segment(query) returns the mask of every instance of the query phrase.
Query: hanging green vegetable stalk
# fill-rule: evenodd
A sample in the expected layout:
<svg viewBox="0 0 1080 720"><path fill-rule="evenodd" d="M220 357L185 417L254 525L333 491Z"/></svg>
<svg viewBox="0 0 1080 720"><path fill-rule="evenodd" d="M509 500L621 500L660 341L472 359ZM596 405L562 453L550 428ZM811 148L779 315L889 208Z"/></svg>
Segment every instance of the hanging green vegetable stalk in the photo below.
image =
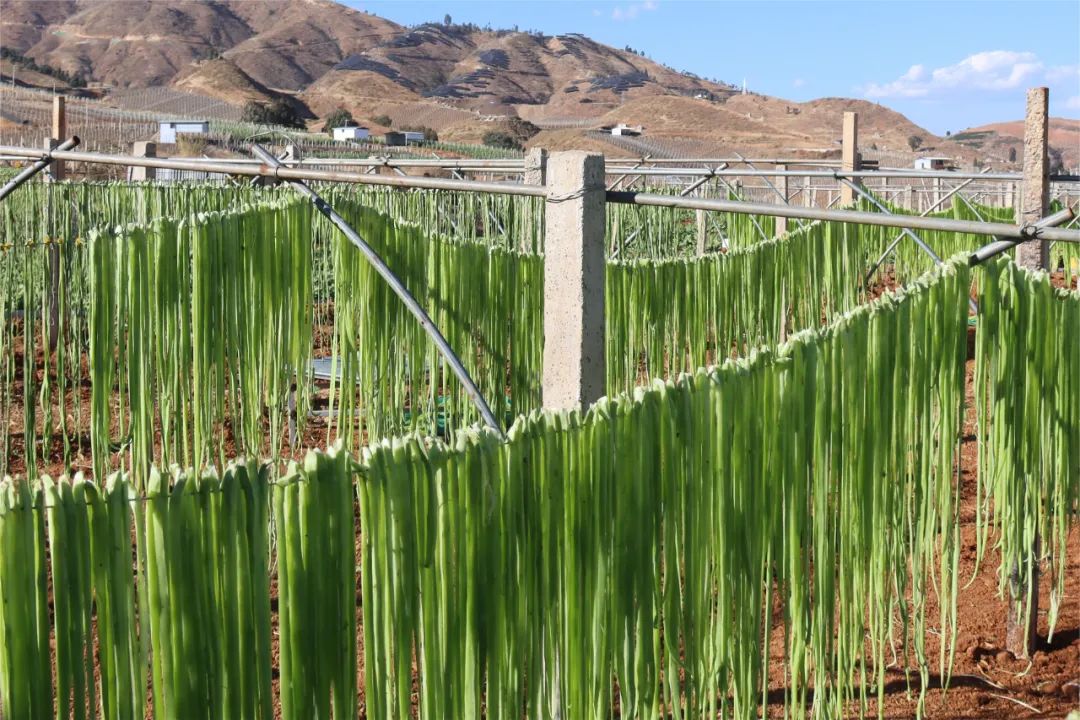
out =
<svg viewBox="0 0 1080 720"><path fill-rule="evenodd" d="M273 485L273 508L277 545L281 679L281 716L286 720L315 717L340 719L356 717L357 685L356 619L352 461L346 453L336 450L329 453L309 453L302 467L293 462L283 479Z"/></svg>
<svg viewBox="0 0 1080 720"><path fill-rule="evenodd" d="M372 447L360 481L367 711L371 718L398 717L412 709L412 660L416 658L418 717L467 716L480 706L492 717L607 717L616 705L624 715L654 717L662 708L678 717L756 717L768 682L769 655L760 642L769 631L774 596L783 610L787 705L794 716L836 717L854 700L866 714L874 690L882 697L896 608L913 621L898 632L906 647L914 644L924 692L931 662L918 638L924 635L928 579L938 588L944 647L936 668L947 676L955 627L958 507L954 474L962 408L969 270L953 263L901 294L854 310L826 329L804 331L774 352L766 352L598 403L585 414L540 413L519 420L502 446L488 433L459 432L454 448L412 440L383 441Z"/></svg>
<svg viewBox="0 0 1080 720"><path fill-rule="evenodd" d="M43 494L25 482L15 483L6 477L0 483L0 575L0 708L3 716L12 720L30 720L49 717L53 712L53 689L50 670L49 611L46 581L45 516L40 510Z"/></svg>
<svg viewBox="0 0 1080 720"><path fill-rule="evenodd" d="M222 476L176 473L171 480L155 471L150 476L146 517L150 627L153 649L154 708L156 717L221 717L272 718L270 690L270 613L268 560L268 471L250 463L230 466Z"/></svg>
<svg viewBox="0 0 1080 720"><path fill-rule="evenodd" d="M997 533L1001 553L1000 592L1008 591L1026 618L1032 611L1031 595L1017 592L1019 588L1031 589L1035 562L1049 560L1052 579L1048 622L1052 637L1064 588L1068 533L1080 507L1080 348L1075 340L1080 334L1080 293L1054 290L1045 274L1026 271L1004 258L985 264L980 286L976 379L980 448L980 498L985 506L993 504L992 525L981 525L977 553L982 558L991 526Z"/></svg>

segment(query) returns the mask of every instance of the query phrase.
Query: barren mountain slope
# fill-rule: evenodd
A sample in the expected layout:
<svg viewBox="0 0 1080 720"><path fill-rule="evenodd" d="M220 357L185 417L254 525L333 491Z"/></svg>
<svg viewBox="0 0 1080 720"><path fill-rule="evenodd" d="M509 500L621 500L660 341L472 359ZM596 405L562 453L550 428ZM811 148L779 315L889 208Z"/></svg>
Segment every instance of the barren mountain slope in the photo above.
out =
<svg viewBox="0 0 1080 720"><path fill-rule="evenodd" d="M171 83L194 61L226 54L251 78L267 87L293 89L308 84L347 55L368 48L401 30L396 24L325 0L217 0L211 3L194 0L0 0L0 29L4 45L37 60L109 85L144 87Z"/></svg>

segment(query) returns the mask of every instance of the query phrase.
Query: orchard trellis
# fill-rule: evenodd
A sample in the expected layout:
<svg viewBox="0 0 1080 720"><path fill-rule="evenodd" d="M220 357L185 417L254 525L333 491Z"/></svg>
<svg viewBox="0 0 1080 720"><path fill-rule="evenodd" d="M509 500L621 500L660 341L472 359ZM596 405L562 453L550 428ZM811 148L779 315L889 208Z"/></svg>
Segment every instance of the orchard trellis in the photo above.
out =
<svg viewBox="0 0 1080 720"><path fill-rule="evenodd" d="M280 474L249 462L223 472L150 473L153 440L138 367L169 352L139 350L158 310L136 307L153 289L136 269L158 267L147 253L192 243L194 289L223 288L235 307L256 287L294 339L308 332L295 310L275 304L317 259L294 261L287 248L312 223L276 190L269 205L251 190L252 207L196 217L188 236L144 221L167 206L187 218L186 200L167 195L117 212L141 211L143 224L89 239L96 292L119 280L108 305L89 298L93 338L127 345L126 384L132 416L130 451L142 459L100 486L78 479L0 486L0 529L6 546L35 547L33 568L6 552L0 564L1 633L43 626L46 525L53 575L74 589L51 622L59 639L56 687L75 703L88 703L89 596L120 635L107 641L108 717L133 717L139 704L137 675L150 645L156 710L162 716L269 715L267 521L275 522L283 651L281 700L284 717L354 715L356 649L347 617L352 606L352 475L358 470L364 570L365 694L369 717L395 717L409 711L415 650L422 716L533 715L603 716L613 701L610 678L618 677L623 712L654 716L660 706L752 717L767 683L757 640L770 622L759 613L773 576L786 578L793 639L785 649L789 709L804 711L813 685L813 711L823 718L881 691L890 608L904 601L891 578L912 556L911 587L918 594L931 576L942 592L942 637L955 637L954 563L933 571L937 556L955 561L952 452L963 405L963 362L972 267L1013 246L1080 243L1080 232L1052 227L1072 219L1069 209L1050 213L1046 175L1026 176L1022 225L902 213L800 206L607 189L604 174L638 172L583 153L559 153L526 184L396 176L223 161L198 166L229 175L500 194L542 203L542 237L518 258L518 249L388 234L381 245L425 250L400 262L406 286L423 300L449 277L467 277L480 288L532 262L533 328L509 339L505 327L461 328L454 351L482 338L530 349L544 413L517 422L504 443L498 433L461 429L449 446L385 440L358 461L341 451L316 455ZM1060 564L1080 467L1080 356L1046 329L1076 335L1080 296L1053 291L1045 278L995 259L979 284L980 320L1042 344L1036 352L999 334L979 334L981 454L996 474L979 491L995 501L1014 606L1009 644L1024 653L1037 606L1031 527L1046 528L1047 555ZM608 204L814 221L761 244L762 221L744 224L745 247L698 259L605 262L612 226ZM994 243L964 258L924 258L904 240L889 249L909 279L930 268L912 287L867 307L854 292L872 261L861 242L884 248L897 228L941 238L993 236ZM51 708L47 628L3 652L0 694L13 718ZM245 413L273 402L280 422L289 385L282 368L298 374L305 350L290 339L288 356L268 354L253 377L236 379ZM185 170L188 161L0 147L0 154L32 159ZM287 229L259 259L220 241L224 221ZM20 274L23 290L0 298L8 308L48 289L46 266L38 257ZM368 236L400 232L394 220L350 211L347 194L325 193ZM638 385L637 357L654 378L715 363L721 367L603 401L601 396ZM220 623L221 649L188 643L176 629L201 618ZM224 358L268 346L253 315L228 321L255 346L219 349ZM1060 373L1057 390L1038 409L1021 402L1043 372ZM134 523L141 570L134 578L113 545ZM867 607L874 668L870 685L855 682ZM410 373L413 392L435 365L422 352L386 372ZM916 611L911 638L926 689L925 618ZM832 549L829 528L862 524L873 532ZM139 642L129 604L145 595L153 615ZM477 605L476 588L486 579L520 591ZM739 504L764 501L786 492L785 518ZM725 363L727 345L763 344L780 346ZM871 425L892 428L873 445L842 429ZM556 493L559 503L532 517L528 493ZM667 636L684 640L684 659L652 637L659 617ZM843 166L819 176L860 182L876 173ZM1009 423L1056 429L1049 438L1001 432ZM846 576L818 567L835 552L847 553L837 564L866 570ZM720 453L710 432L689 443L705 426L731 439L738 453ZM701 330L730 304L742 314L732 325ZM905 478L886 502L879 477L886 469ZM374 288L359 262L337 279ZM799 469L832 463L836 471L799 483ZM735 289L712 306L694 305L716 285ZM468 377L484 368L484 354L457 359ZM627 309L646 310L658 329L625 321ZM619 618L619 639L605 636L595 617ZM795 424L812 415L811 442L796 443ZM685 597L656 565L660 554L669 573L684 572ZM469 621L480 611L501 652ZM841 405L829 411L830 378L840 378ZM909 400L894 394L900 378L917 377ZM903 535L898 556L871 538ZM236 552L222 558L214 549L221 537L235 538ZM1010 369L1023 378L1012 394L985 394L1009 384ZM207 354L194 374L214 379L214 359ZM748 170L729 174L784 179L784 171ZM944 641L938 668L947 678L952 652ZM836 324L818 329L823 298ZM482 382L492 407L499 373ZM198 314L204 336L211 337L216 318ZM87 554L67 556L64 542L81 542ZM403 316L382 338L394 337L413 320ZM536 558L549 558L544 572L524 572ZM183 603L171 597L178 583L191 592ZM687 175L723 179L724 168ZM828 438L844 438L835 459ZM164 392L182 405L185 389ZM173 571L185 549L193 561ZM198 246L223 254L199 259ZM912 458L914 447L942 449ZM459 630L437 622L461 617ZM189 302L178 285L176 309ZM683 508L660 518L656 507ZM623 524L597 522L612 512ZM109 425L95 433L108 446ZM833 492L851 500L831 507ZM354 415L343 403L339 423Z"/></svg>

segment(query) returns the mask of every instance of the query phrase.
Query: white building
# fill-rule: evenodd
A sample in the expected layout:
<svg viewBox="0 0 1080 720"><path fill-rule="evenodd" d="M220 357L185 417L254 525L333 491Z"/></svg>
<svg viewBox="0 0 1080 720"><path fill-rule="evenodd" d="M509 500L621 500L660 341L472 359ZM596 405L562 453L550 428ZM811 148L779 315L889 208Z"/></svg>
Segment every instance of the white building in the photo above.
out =
<svg viewBox="0 0 1080 720"><path fill-rule="evenodd" d="M955 170L956 166L952 158L946 157L927 156L915 159L914 169L927 170Z"/></svg>
<svg viewBox="0 0 1080 720"><path fill-rule="evenodd" d="M419 131L403 131L404 140L406 144L413 143L419 144L424 142L424 133Z"/></svg>
<svg viewBox="0 0 1080 720"><path fill-rule="evenodd" d="M205 134L209 132L209 122L196 120L170 120L159 122L159 142L164 144L167 143L176 143L178 134Z"/></svg>
<svg viewBox="0 0 1080 720"><path fill-rule="evenodd" d="M620 123L611 129L611 134L614 136L638 136L642 134L643 130L643 126L629 126L624 123Z"/></svg>
<svg viewBox="0 0 1080 720"><path fill-rule="evenodd" d="M332 129L333 137L334 141L350 141L367 139L370 134L368 128L355 126L345 126L341 127L336 127Z"/></svg>

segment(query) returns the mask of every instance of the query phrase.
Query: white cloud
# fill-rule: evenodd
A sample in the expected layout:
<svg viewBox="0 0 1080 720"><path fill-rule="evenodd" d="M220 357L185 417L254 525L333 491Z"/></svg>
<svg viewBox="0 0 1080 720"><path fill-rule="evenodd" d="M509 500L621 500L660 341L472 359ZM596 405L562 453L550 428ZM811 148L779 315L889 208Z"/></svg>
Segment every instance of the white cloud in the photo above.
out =
<svg viewBox="0 0 1080 720"><path fill-rule="evenodd" d="M806 85L806 80L802 78L795 78L792 82L792 86L795 88L800 88Z"/></svg>
<svg viewBox="0 0 1080 720"><path fill-rule="evenodd" d="M602 15L603 14L601 10L599 9L593 9L592 14L594 17L598 17Z"/></svg>
<svg viewBox="0 0 1080 720"><path fill-rule="evenodd" d="M1047 69L1035 53L1000 50L975 53L952 65L930 69L920 64L912 65L908 71L893 81L882 83L871 83L861 88L867 98L886 98L895 97L917 98L948 95L958 90L1002 91L1025 87L1043 82L1047 83L1060 81L1076 70L1071 66L1058 66Z"/></svg>
<svg viewBox="0 0 1080 720"><path fill-rule="evenodd" d="M637 2L631 3L625 6L617 5L612 11L612 19L617 21L630 20L636 19L641 13L654 10L658 7L656 0L645 0L642 2Z"/></svg>
<svg viewBox="0 0 1080 720"><path fill-rule="evenodd" d="M1046 78L1048 82L1062 82L1072 78L1080 83L1080 64L1075 65L1068 65L1054 66L1047 69L1046 74Z"/></svg>
<svg viewBox="0 0 1080 720"><path fill-rule="evenodd" d="M1080 95L1076 95L1068 98L1065 102L1065 107L1071 110L1080 110Z"/></svg>

